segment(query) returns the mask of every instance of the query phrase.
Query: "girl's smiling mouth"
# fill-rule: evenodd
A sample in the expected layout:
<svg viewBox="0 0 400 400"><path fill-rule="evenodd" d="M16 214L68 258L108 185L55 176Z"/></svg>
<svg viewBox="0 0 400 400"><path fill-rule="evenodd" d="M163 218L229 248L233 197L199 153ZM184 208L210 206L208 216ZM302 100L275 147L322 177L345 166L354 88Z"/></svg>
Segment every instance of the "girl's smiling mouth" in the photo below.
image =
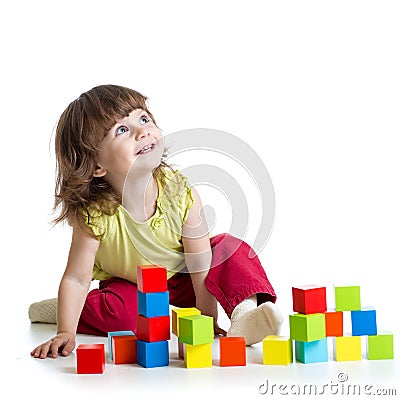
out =
<svg viewBox="0 0 400 400"><path fill-rule="evenodd" d="M143 147L140 151L136 153L136 155L140 155L149 153L150 152L154 149L156 144L154 143L150 143L152 144L149 144Z"/></svg>

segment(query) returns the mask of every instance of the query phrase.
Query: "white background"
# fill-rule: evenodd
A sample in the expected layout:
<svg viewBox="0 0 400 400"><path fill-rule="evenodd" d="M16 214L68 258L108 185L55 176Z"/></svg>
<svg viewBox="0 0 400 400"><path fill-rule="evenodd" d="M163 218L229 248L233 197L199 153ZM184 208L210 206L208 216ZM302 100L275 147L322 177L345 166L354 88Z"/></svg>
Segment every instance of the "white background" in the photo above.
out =
<svg viewBox="0 0 400 400"><path fill-rule="evenodd" d="M379 328L399 329L397 309L400 225L399 151L400 63L400 4L396 1L200 1L65 1L49 2L38 0L2 3L0 14L1 53L1 138L2 290L3 320L9 330L16 332L27 323L27 309L30 302L55 296L66 261L70 237L69 228L50 227L55 171L52 137L53 129L62 110L81 93L99 84L113 83L131 87L148 96L150 108L165 133L192 128L210 128L223 130L241 138L254 148L265 163L273 182L276 196L276 216L273 232L260 257L277 292L283 311L290 314L291 289L293 285L316 283L328 286L328 299L332 306L331 285L350 282L361 285L363 304L377 307ZM249 224L256 232L259 217L253 207ZM221 199L216 196L202 200L210 206ZM226 230L227 221L219 220L218 228Z"/></svg>

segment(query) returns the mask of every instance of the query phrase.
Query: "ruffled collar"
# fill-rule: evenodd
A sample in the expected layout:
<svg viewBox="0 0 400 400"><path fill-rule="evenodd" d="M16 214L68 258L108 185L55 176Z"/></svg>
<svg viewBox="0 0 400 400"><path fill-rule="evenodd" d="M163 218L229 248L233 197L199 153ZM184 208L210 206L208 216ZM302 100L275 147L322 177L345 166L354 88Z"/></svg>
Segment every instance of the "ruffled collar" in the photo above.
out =
<svg viewBox="0 0 400 400"><path fill-rule="evenodd" d="M129 215L129 218L136 224L141 225L145 224L149 224L151 228L156 229L160 227L165 221L165 217L172 204L170 200L163 190L160 180L156 178L157 183L158 187L158 194L156 202L156 210L154 214L149 218L143 222L136 221L126 209L126 208L121 205L120 207L122 208L125 214Z"/></svg>

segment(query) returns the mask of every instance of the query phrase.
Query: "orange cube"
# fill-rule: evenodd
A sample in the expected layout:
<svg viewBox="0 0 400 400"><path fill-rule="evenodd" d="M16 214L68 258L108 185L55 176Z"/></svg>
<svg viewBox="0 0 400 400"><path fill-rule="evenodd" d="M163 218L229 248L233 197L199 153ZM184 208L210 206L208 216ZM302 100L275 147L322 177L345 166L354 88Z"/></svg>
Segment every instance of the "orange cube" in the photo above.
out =
<svg viewBox="0 0 400 400"><path fill-rule="evenodd" d="M246 366L246 343L244 337L221 337L219 341L220 345L220 366Z"/></svg>
<svg viewBox="0 0 400 400"><path fill-rule="evenodd" d="M336 337L343 336L343 312L339 311L326 311L325 314L326 336Z"/></svg>
<svg viewBox="0 0 400 400"><path fill-rule="evenodd" d="M113 344L113 359L115 364L134 364L137 362L137 358L136 341L137 339L135 335L126 335L122 336L112 336Z"/></svg>

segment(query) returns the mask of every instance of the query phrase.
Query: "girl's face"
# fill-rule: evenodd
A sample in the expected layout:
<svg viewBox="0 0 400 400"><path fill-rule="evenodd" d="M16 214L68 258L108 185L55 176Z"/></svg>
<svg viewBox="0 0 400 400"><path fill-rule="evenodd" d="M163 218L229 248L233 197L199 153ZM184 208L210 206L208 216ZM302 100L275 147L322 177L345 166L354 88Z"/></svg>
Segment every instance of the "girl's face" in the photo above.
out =
<svg viewBox="0 0 400 400"><path fill-rule="evenodd" d="M118 121L111 129L100 144L100 150L97 156L97 166L93 176L104 176L114 189L121 191L128 173L130 178L136 178L148 176L160 163L164 148L163 138L160 130L153 122L147 112L141 109L135 109L128 116Z"/></svg>

